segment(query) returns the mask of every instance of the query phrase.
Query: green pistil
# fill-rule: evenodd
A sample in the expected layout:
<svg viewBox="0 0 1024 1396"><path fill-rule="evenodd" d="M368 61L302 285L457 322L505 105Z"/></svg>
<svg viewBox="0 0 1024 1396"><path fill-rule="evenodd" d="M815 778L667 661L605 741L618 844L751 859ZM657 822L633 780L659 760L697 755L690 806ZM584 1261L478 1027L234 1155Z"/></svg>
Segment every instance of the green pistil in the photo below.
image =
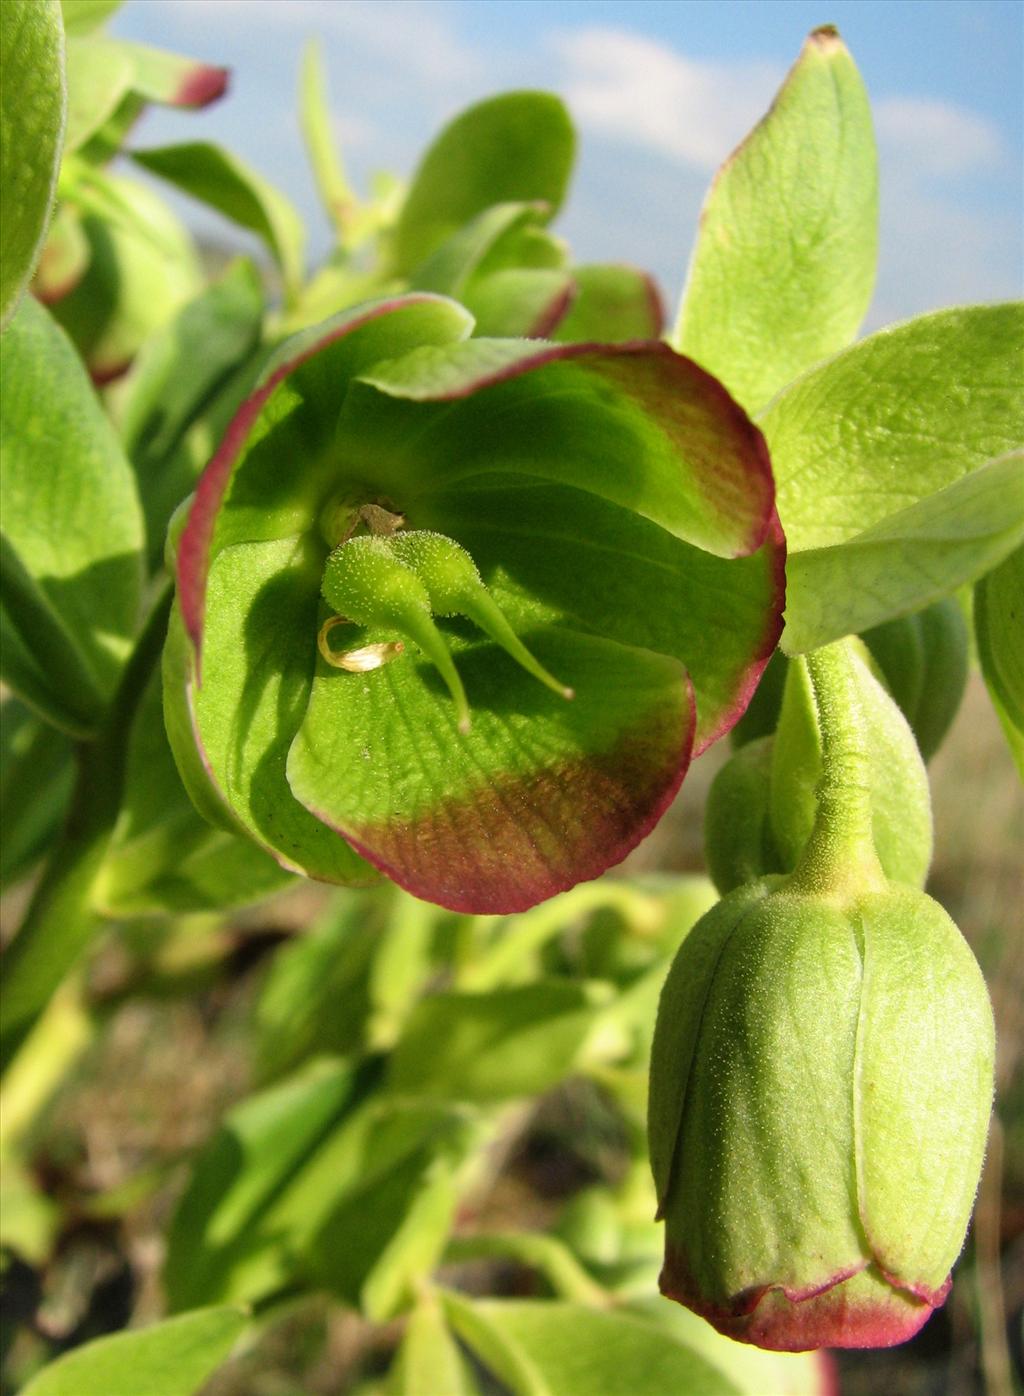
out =
<svg viewBox="0 0 1024 1396"><path fill-rule="evenodd" d="M321 592L337 614L323 625L317 640L323 658L334 667L362 673L395 659L403 647L394 643L375 644L345 653L332 650L328 634L345 620L362 625L391 629L416 644L439 671L456 705L459 730L464 733L470 730L470 714L464 687L444 638L431 616L466 615L511 656L521 667L562 698L571 699L574 691L557 680L522 643L484 585L471 558L457 543L437 533L391 531L377 527L383 521L363 509L354 512L355 526L364 521L373 531L368 535L347 538L329 554ZM374 509L398 528L400 517L373 505Z"/></svg>

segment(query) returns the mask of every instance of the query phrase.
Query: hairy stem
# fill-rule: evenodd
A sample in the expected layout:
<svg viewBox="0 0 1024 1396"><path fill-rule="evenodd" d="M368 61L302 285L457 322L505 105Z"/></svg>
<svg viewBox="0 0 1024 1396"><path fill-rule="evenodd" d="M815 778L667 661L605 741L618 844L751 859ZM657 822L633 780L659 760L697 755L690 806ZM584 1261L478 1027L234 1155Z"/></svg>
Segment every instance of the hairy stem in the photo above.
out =
<svg viewBox="0 0 1024 1396"><path fill-rule="evenodd" d="M818 892L842 895L848 890L863 891L873 886L884 887L886 880L875 849L872 825L869 740L851 641L839 641L805 656L822 746L822 770L817 789L817 811L813 830L789 885Z"/></svg>

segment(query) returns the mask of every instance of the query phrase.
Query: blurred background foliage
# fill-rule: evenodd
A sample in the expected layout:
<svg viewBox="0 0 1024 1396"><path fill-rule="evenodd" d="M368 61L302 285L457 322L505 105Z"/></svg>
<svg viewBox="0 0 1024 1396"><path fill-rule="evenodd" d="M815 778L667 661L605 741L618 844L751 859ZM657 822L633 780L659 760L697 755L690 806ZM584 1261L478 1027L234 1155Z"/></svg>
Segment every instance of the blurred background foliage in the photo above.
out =
<svg viewBox="0 0 1024 1396"><path fill-rule="evenodd" d="M700 814L712 776L728 755L719 747L699 761L671 813L614 878L584 886L520 918L470 918L437 911L388 887L349 893L295 884L250 912L127 918L110 925L77 976L59 992L8 1080L3 1130L4 1390L13 1394L39 1364L87 1339L188 1307L244 1299L257 1317L243 1348L203 1388L204 1396L312 1396L389 1391L405 1321L394 1316L409 1278L434 1262L439 1280L471 1294L600 1304L609 1291L623 1302L651 1302L661 1255L642 1141L645 1061L659 980L681 932L715 895L704 877ZM938 843L929 886L957 920L983 965L993 995L999 1038L997 1113L975 1220L948 1305L904 1348L836 1356L843 1392L1010 1392L1024 1309L1024 950L1019 930L1024 799L977 677L931 771ZM2 904L8 931L27 892L22 884ZM545 993L517 994L517 986L540 977ZM476 1364L480 1391L500 1391Z"/></svg>

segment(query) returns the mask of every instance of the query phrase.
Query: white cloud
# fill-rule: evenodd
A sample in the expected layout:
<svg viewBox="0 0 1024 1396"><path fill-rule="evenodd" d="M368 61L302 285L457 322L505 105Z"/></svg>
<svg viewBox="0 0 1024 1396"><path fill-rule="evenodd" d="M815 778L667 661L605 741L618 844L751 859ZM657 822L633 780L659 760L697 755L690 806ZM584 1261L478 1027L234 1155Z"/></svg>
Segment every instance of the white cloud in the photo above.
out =
<svg viewBox="0 0 1024 1396"><path fill-rule="evenodd" d="M731 64L696 61L651 38L609 27L590 27L556 34L552 40L568 71L560 85L572 110L584 126L614 138L651 147L675 160L702 169L714 169L765 111L784 73L776 64L762 61L744 61Z"/></svg>
<svg viewBox="0 0 1024 1396"><path fill-rule="evenodd" d="M995 125L976 113L941 101L911 97L889 97L874 104L874 115L880 145L886 154L905 163L919 175L949 177L1000 168L1006 158L1001 136Z"/></svg>
<svg viewBox="0 0 1024 1396"><path fill-rule="evenodd" d="M460 40L447 8L414 0L212 0L158 0L168 17L181 23L190 19L194 28L236 34L243 30L255 35L268 30L304 37L318 36L352 42L368 60L402 70L430 83L464 80L480 68L480 55Z"/></svg>

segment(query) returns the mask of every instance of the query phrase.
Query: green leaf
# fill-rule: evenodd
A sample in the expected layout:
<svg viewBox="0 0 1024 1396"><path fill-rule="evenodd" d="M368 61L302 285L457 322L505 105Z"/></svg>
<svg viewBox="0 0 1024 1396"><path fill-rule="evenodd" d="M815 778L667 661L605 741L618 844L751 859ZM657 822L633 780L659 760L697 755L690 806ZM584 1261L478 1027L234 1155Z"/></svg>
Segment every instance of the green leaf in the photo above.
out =
<svg viewBox="0 0 1024 1396"><path fill-rule="evenodd" d="M608 1293L588 1275L564 1240L555 1235L534 1231L472 1232L452 1236L445 1253L445 1262L458 1264L481 1259L512 1261L536 1271L559 1298L590 1305L599 1305L607 1300Z"/></svg>
<svg viewBox="0 0 1024 1396"><path fill-rule="evenodd" d="M53 314L80 351L95 381L103 383L123 375L148 336L161 329L199 290L203 280L199 260L191 239L180 220L152 190L135 181L102 172L104 212L89 212L81 222L89 249L89 269L68 294L53 304Z"/></svg>
<svg viewBox="0 0 1024 1396"><path fill-rule="evenodd" d="M602 1310L561 1302L518 1300L472 1300L446 1292L442 1298L449 1322L478 1359L509 1387L514 1396L560 1396L564 1393L586 1392L588 1396L671 1396L699 1392L701 1396L740 1396L740 1389L721 1370L675 1338L629 1313Z"/></svg>
<svg viewBox="0 0 1024 1396"><path fill-rule="evenodd" d="M881 672L884 681L909 722L924 760L928 761L937 752L959 708L967 684L969 667L969 634L963 610L957 599L947 598L915 614L888 622L867 632L862 636Z"/></svg>
<svg viewBox="0 0 1024 1396"><path fill-rule="evenodd" d="M193 142L133 152L133 159L144 168L168 181L187 194L215 209L237 224L254 232L264 243L280 269L288 297L297 294L303 278L305 230L301 219L285 196L233 155L208 142Z"/></svg>
<svg viewBox="0 0 1024 1396"><path fill-rule="evenodd" d="M0 1243L9 1257L8 1266L17 1258L40 1270L50 1262L61 1225L61 1211L58 1203L45 1192L20 1158L6 1155L0 1179Z"/></svg>
<svg viewBox="0 0 1024 1396"><path fill-rule="evenodd" d="M141 516L129 465L71 346L42 307L27 300L0 343L0 364L4 385L4 409L0 430L3 467L0 497L5 535L19 584L5 595L5 631L10 624L11 649L4 649L10 684L45 715L78 733L95 723L114 686L136 624L140 589ZM64 683L75 675L80 686L69 691Z"/></svg>
<svg viewBox="0 0 1024 1396"><path fill-rule="evenodd" d="M572 297L574 285L572 274L567 271L537 268L510 268L477 278L460 297L476 321L476 332L482 336L541 338L551 333L563 317Z"/></svg>
<svg viewBox="0 0 1024 1396"><path fill-rule="evenodd" d="M600 341L607 343L641 339L659 339L664 325L664 312L659 291L653 279L646 273L627 265L615 264L595 264L574 267L571 273L577 292L567 312L554 329L551 337L560 342Z"/></svg>
<svg viewBox="0 0 1024 1396"><path fill-rule="evenodd" d="M211 456L217 439L257 376L255 363L246 375L244 367L258 344L263 316L263 295L258 275L251 263L240 258L219 279L186 304L168 325L146 341L124 385L125 396L121 401L121 436L136 469L146 519L150 562L154 567L162 555L169 516L194 486L200 467ZM197 427L187 442L185 435Z"/></svg>
<svg viewBox="0 0 1024 1396"><path fill-rule="evenodd" d="M482 993L443 993L426 996L418 1003L392 1056L387 1079L390 1089L400 1095L420 1095L442 1101L447 1099L486 1102L540 1094L571 1074L598 1012L598 1003L585 986L565 981L539 979L528 985Z"/></svg>
<svg viewBox="0 0 1024 1396"><path fill-rule="evenodd" d="M312 1161L282 1204L282 1214L295 1217L309 1235L302 1247L316 1280L378 1322L392 1316L422 1285L438 1261L451 1227L458 1196L457 1178L463 1164L483 1142L484 1129L474 1116L448 1105L390 1103L371 1099L343 1125Z"/></svg>
<svg viewBox="0 0 1024 1396"><path fill-rule="evenodd" d="M76 636L64 622L7 537L0 534L0 580L3 584L0 599L0 632L3 655L2 661L4 680L36 713L72 737L92 736L106 705L106 695L99 687L91 666L79 647Z"/></svg>
<svg viewBox="0 0 1024 1396"><path fill-rule="evenodd" d="M445 241L412 278L414 286L456 296L474 316L477 336L544 337L562 319L574 292L574 279L565 264L567 259L560 245L540 225L551 214L547 204L511 202L490 206Z"/></svg>
<svg viewBox="0 0 1024 1396"><path fill-rule="evenodd" d="M475 1132L468 1127L422 1165L411 1169L412 1184L399 1224L383 1246L359 1289L360 1308L372 1322L385 1322L403 1310L423 1286L440 1259L453 1224L459 1200L457 1181L458 1166L470 1152ZM353 1220L346 1216L340 1225L336 1219L318 1240L314 1253L327 1259L324 1272L329 1279L339 1249L353 1240ZM364 1207L379 1205L376 1193L358 1206ZM394 1174L383 1183L384 1194L396 1184ZM406 1170L401 1166L396 1171L399 1176Z"/></svg>
<svg viewBox="0 0 1024 1396"><path fill-rule="evenodd" d="M435 907L395 890L384 928L375 949L368 985L372 1015L368 1027L369 1044L376 1049L393 1047L428 980L435 971L434 954L438 915Z"/></svg>
<svg viewBox="0 0 1024 1396"><path fill-rule="evenodd" d="M285 1283L294 1269L286 1254L292 1238L264 1222L268 1210L321 1142L351 1100L355 1082L349 1064L322 1057L311 1061L285 1081L247 1098L229 1112L220 1131L200 1153L168 1231L163 1279L171 1309L179 1310L221 1300L260 1297Z"/></svg>
<svg viewBox="0 0 1024 1396"><path fill-rule="evenodd" d="M457 1196L456 1173L481 1141L480 1126L472 1114L445 1105L383 1101L372 1093L379 1072L371 1062L355 1073L339 1063L321 1060L232 1110L224 1129L202 1155L170 1229L165 1281L172 1306L179 1308L221 1300L260 1300L299 1282L325 1287L380 1318L389 1316L433 1267L447 1237Z"/></svg>
<svg viewBox="0 0 1024 1396"><path fill-rule="evenodd" d="M524 91L507 93L486 100L464 111L441 132L422 159L406 198L394 233L393 258L395 272L406 273L427 259L454 232L490 206L511 201L542 200L557 212L565 192L575 153L575 134L563 103L551 94Z"/></svg>
<svg viewBox="0 0 1024 1396"><path fill-rule="evenodd" d="M984 475L973 483L967 477L1019 447L1024 437L1024 396L1019 393L1019 370L1024 339L1024 306L1004 305L942 311L876 334L804 376L775 400L762 419L776 477L778 509L789 547L786 648L793 651L819 645L843 633L828 617L850 611L850 623L864 628L920 606L937 595L935 576L941 564L947 592L962 576L969 577L1014 546L1012 528L1019 509L1018 463L1005 462L992 469L992 490L1000 479L1007 484L1011 535L992 526L990 488ZM963 509L976 536L962 544L951 535L950 512ZM835 574L839 589L820 594ZM952 486L965 492L941 497ZM823 556L805 562L811 551Z"/></svg>
<svg viewBox="0 0 1024 1396"><path fill-rule="evenodd" d="M872 829L878 858L890 880L923 887L932 857L932 831L930 796L926 770L906 718L871 671L866 652L854 641L852 650L863 723L870 757L866 778L871 792ZM773 741L770 803L771 833L785 871L794 867L810 835L817 808L817 788L821 772L821 737L805 661L790 663L778 728Z"/></svg>
<svg viewBox="0 0 1024 1396"><path fill-rule="evenodd" d="M145 109L145 102L131 91L124 98L108 120L82 148L78 155L92 170L103 169L121 154L129 135Z"/></svg>
<svg viewBox="0 0 1024 1396"><path fill-rule="evenodd" d="M387 1388L388 1396L475 1396L478 1388L445 1320L440 1304L431 1294L420 1301L409 1316L395 1363L389 1375Z"/></svg>
<svg viewBox="0 0 1024 1396"><path fill-rule="evenodd" d="M41 722L15 698L3 700L0 723L0 827L5 832L0 844L0 887L5 888L23 877L41 857L53 838L65 814L73 779L71 744Z"/></svg>
<svg viewBox="0 0 1024 1396"><path fill-rule="evenodd" d="M318 1054L349 1055L363 1049L372 1007L370 980L376 952L389 927L391 902L383 885L372 892L341 891L309 930L280 949L272 959L255 1011L255 1063L261 1082L298 1067L303 1060Z"/></svg>
<svg viewBox="0 0 1024 1396"><path fill-rule="evenodd" d="M125 791L118 821L93 892L93 905L106 916L118 917L206 912L240 906L262 899L287 886L291 879L263 850L247 838L211 826L197 812L183 786L169 748L163 717L160 675L154 671L140 703L127 740Z"/></svg>
<svg viewBox="0 0 1024 1396"><path fill-rule="evenodd" d="M0 79L0 194L4 207L3 232L0 241L0 330L7 324L38 260L54 197L64 131L66 102L63 28L59 0L5 0L0 10L0 44L4 57Z"/></svg>
<svg viewBox="0 0 1024 1396"><path fill-rule="evenodd" d="M23 1390L23 1396L114 1396L193 1396L226 1358L250 1320L246 1309L225 1306L200 1310L135 1330L97 1339L60 1357L32 1379Z"/></svg>
<svg viewBox="0 0 1024 1396"><path fill-rule="evenodd" d="M1024 548L1019 548L976 585L974 600L974 618L979 657L985 681L1020 773L1024 779L1024 611Z"/></svg>
<svg viewBox="0 0 1024 1396"><path fill-rule="evenodd" d="M545 204L516 201L495 204L486 208L454 233L417 269L411 280L412 287L460 298L465 287L481 269L490 255L523 227L531 227L550 213Z"/></svg>
<svg viewBox="0 0 1024 1396"><path fill-rule="evenodd" d="M104 24L108 17L121 7L123 0L60 0L65 29L69 36L90 33Z"/></svg>
<svg viewBox="0 0 1024 1396"><path fill-rule="evenodd" d="M844 347L853 338L870 301L874 281L877 240L877 178L875 149L867 95L855 66L834 28L827 26L813 31L767 115L719 170L706 202L679 319L671 343L717 376L750 411L763 407L780 388L816 361Z"/></svg>
<svg viewBox="0 0 1024 1396"><path fill-rule="evenodd" d="M660 1296L630 1301L626 1312L662 1331L708 1362L731 1382L740 1396L822 1396L834 1387L832 1355L825 1351L793 1353L764 1350L747 1343L736 1342L717 1332L709 1323L678 1303L668 1302Z"/></svg>
<svg viewBox="0 0 1024 1396"><path fill-rule="evenodd" d="M895 513L838 546L815 548L791 554L787 569L789 607L782 645L789 654L804 653L845 635L862 631L898 615L931 604L962 584L969 583L999 563L1024 537L1024 451L1017 451L978 468L952 484Z"/></svg>
<svg viewBox="0 0 1024 1396"><path fill-rule="evenodd" d="M67 47L67 120L65 136L65 151L69 153L77 150L89 140L113 114L126 94L131 90L134 73L132 62L120 44L101 38L83 38L70 41Z"/></svg>

